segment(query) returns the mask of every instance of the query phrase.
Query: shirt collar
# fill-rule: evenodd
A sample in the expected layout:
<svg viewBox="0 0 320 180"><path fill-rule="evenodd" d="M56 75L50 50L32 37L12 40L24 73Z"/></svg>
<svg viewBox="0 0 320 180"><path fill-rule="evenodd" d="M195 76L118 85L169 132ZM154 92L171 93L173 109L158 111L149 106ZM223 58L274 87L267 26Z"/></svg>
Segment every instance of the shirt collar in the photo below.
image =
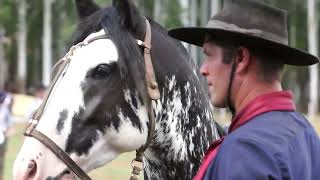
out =
<svg viewBox="0 0 320 180"><path fill-rule="evenodd" d="M247 104L245 108L238 113L232 121L232 122L229 129L229 133L231 133L242 125L249 121L254 117L258 115L266 112L275 111L293 111L296 109L293 100L293 95L291 91L276 91L278 92L274 92L261 95L255 98Z"/></svg>

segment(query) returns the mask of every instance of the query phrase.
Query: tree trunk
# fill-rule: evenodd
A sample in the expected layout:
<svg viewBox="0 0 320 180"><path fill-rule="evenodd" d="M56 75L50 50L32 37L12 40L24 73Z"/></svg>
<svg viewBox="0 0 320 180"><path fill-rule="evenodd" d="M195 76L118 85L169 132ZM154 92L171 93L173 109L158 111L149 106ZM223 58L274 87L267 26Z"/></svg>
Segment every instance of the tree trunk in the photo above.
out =
<svg viewBox="0 0 320 180"><path fill-rule="evenodd" d="M153 17L155 21L162 25L164 24L164 18L165 20L164 14L165 14L163 9L167 7L164 7L163 0L161 1L162 0L157 0L154 2L154 6Z"/></svg>
<svg viewBox="0 0 320 180"><path fill-rule="evenodd" d="M197 5L197 1L193 0L189 0L189 17L190 21L189 22L189 26L193 27L197 26L197 18L198 16L197 11L198 7ZM194 61L198 68L199 65L198 58L198 56L197 47L193 45L189 45L189 49L190 55Z"/></svg>
<svg viewBox="0 0 320 180"><path fill-rule="evenodd" d="M295 95L296 105L297 105L297 109L301 110L301 103L302 105L301 98L301 88L299 82L298 80L297 82L298 76L297 78L298 71L297 67L289 66L291 67L287 67L287 72L288 76L287 83L287 87L284 88L292 89ZM291 17L290 19L289 17L289 34L289 43L291 46L292 47L297 47L297 30L298 24L297 13L297 8L299 7L297 3L297 0L293 0L293 6L291 9L291 15L287 15Z"/></svg>
<svg viewBox="0 0 320 180"><path fill-rule="evenodd" d="M201 25L204 26L207 24L208 20L210 17L210 4L209 0L202 0L201 3Z"/></svg>
<svg viewBox="0 0 320 180"><path fill-rule="evenodd" d="M181 17L183 26L188 26L189 24L189 17L188 13L189 14L188 10L189 6L188 7L189 0L180 0L181 9L182 9L180 17Z"/></svg>
<svg viewBox="0 0 320 180"><path fill-rule="evenodd" d="M211 0L211 16L212 16L218 12L221 8L221 4L220 0Z"/></svg>
<svg viewBox="0 0 320 180"><path fill-rule="evenodd" d="M18 3L18 28L17 26L18 32L17 42L18 56L18 63L17 84L20 92L25 92L26 78L26 68L27 70L26 63L26 57L27 59L26 50L26 38L27 34L26 15L26 1L24 0L19 0Z"/></svg>
<svg viewBox="0 0 320 180"><path fill-rule="evenodd" d="M317 57L318 53L318 36L317 38L318 32L318 23L316 13L316 5L315 0L308 0L308 44L309 52ZM317 112L318 108L318 65L313 65L309 67L310 81L310 97L308 107L308 115L310 119L314 118Z"/></svg>
<svg viewBox="0 0 320 180"><path fill-rule="evenodd" d="M50 74L52 66L52 39L51 14L52 16L51 12L53 0L43 0L44 6L44 10L43 29L43 58L42 77L42 83L46 86L48 86L50 82Z"/></svg>
<svg viewBox="0 0 320 180"><path fill-rule="evenodd" d="M4 89L5 82L6 80L7 65L5 60L4 47L3 49L4 43L5 33L4 29L0 24L0 90L3 89Z"/></svg>

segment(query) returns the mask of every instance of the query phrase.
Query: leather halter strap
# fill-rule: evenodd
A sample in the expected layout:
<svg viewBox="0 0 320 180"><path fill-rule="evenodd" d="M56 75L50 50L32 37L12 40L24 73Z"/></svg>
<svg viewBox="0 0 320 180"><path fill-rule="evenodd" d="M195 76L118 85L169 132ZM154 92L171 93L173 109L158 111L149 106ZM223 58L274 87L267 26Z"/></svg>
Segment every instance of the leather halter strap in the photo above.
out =
<svg viewBox="0 0 320 180"><path fill-rule="evenodd" d="M91 178L73 161L65 151L61 149L58 145L45 135L36 129L36 127L38 124L46 105L54 86L67 66L68 66L71 60L70 55L71 57L75 49L81 46L85 46L87 44L84 42L80 42L80 43L74 46L72 46L70 50L63 59L62 59L57 63L62 67L59 67L58 71L55 76L49 87L48 91L41 105L40 106L29 121L29 124L26 129L24 133L25 136L33 137L39 141L51 150L59 159L63 161L68 168L69 169L75 173L80 179L85 180L91 180ZM102 37L98 39L106 38L106 36ZM96 37L95 40L97 39Z"/></svg>
<svg viewBox="0 0 320 180"><path fill-rule="evenodd" d="M146 143L137 150L135 159L132 162L132 166L133 170L131 175L130 180L137 180L140 173L143 169L143 158L145 150L147 149L152 140L155 129L155 117L152 105L152 101L154 100L158 100L160 98L160 94L158 86L156 79L154 70L151 58L151 27L149 22L146 18L146 30L144 42L137 40L138 44L144 47L144 51L145 73L145 81L148 93L147 101L146 104L148 112L149 118L149 131ZM134 161L138 162L138 164L134 163Z"/></svg>
<svg viewBox="0 0 320 180"><path fill-rule="evenodd" d="M91 39L81 42L74 46L72 46L66 56L57 63L61 67L59 67L55 76L52 82L49 87L48 91L42 103L29 121L29 123L24 133L24 135L29 137L33 137L38 140L51 150L58 158L64 162L68 169L74 172L80 179L85 180L91 180L91 178L73 161L65 151L61 149L58 145L45 135L36 129L36 125L37 126L42 115L50 95L56 83L65 69L67 68L71 60L70 56L72 56L74 50L80 47L85 46L92 42L96 40L103 39L108 39L107 34L102 34L104 35L97 36ZM150 143L151 143L155 128L155 118L152 106L152 100L156 100L160 98L160 94L156 80L151 58L150 52L151 48L151 28L148 20L146 18L146 32L144 41L137 40L137 44L144 47L145 71L145 83L148 91L147 106L149 118L149 131L146 143L141 147L137 151L135 161L142 163L143 159L144 153ZM142 169L134 165L132 175L130 179L137 179L137 176Z"/></svg>

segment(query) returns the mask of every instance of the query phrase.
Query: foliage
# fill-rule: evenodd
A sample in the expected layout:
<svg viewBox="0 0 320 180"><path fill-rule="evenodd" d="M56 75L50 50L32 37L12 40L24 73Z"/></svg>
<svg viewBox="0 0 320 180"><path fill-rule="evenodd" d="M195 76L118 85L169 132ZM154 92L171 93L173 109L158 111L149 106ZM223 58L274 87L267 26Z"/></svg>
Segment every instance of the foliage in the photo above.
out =
<svg viewBox="0 0 320 180"><path fill-rule="evenodd" d="M27 85L30 85L41 80L42 58L42 45L43 23L43 0L26 0L27 6L27 79ZM53 42L52 46L53 54L53 61L55 62L64 55L67 50L68 44L76 25L77 18L75 10L74 0L53 0L52 12ZM307 1L303 0L260 0L269 4L286 10L288 14L290 45L306 50L308 49L307 38ZM9 64L10 81L14 81L17 70L17 41L16 37L17 31L17 6L20 0L0 0L0 26L5 29L7 41L5 45L5 56ZM181 0L133 0L137 4L143 15L155 19L153 14L155 2L161 1L163 12L166 14L162 25L167 28L182 26L181 13L184 9L181 8ZM297 101L299 101L300 108L307 107L308 97L308 81L309 77L308 68L298 68L287 66L284 76L284 87L292 89L298 94ZM202 11L207 11L209 9L203 9L200 5L203 1L210 2L209 0L196 1L199 6L197 20L199 21L203 15ZM111 5L112 0L95 0L100 6ZM320 9L320 2L317 0L319 9Z"/></svg>
<svg viewBox="0 0 320 180"><path fill-rule="evenodd" d="M181 18L180 15L181 9L182 9L180 5L179 0L171 0L170 3L167 8L167 18L166 18L164 26L169 29L170 28L182 26Z"/></svg>
<svg viewBox="0 0 320 180"><path fill-rule="evenodd" d="M7 60L10 68L9 71L10 74L15 74L16 50L16 46L15 42L16 38L16 32L17 16L16 5L15 1L9 0L0 0L0 25L5 31L6 42L5 47L5 60ZM13 79L13 77L10 78Z"/></svg>

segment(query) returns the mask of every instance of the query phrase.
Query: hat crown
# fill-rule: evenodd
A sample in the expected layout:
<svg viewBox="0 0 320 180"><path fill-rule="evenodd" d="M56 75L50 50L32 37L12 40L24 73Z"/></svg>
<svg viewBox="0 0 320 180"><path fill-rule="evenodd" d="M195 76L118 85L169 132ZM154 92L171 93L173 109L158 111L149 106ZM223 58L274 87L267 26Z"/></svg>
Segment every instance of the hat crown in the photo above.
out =
<svg viewBox="0 0 320 180"><path fill-rule="evenodd" d="M183 27L170 30L169 35L178 39L198 46L202 46L208 36L213 40L230 40L236 44L241 45L268 53L285 64L301 66L311 65L319 62L318 57L299 49L288 46L287 14L284 10L274 7L272 7L262 2L262 0L224 0L224 5L221 11L220 11L209 20L208 24L204 27Z"/></svg>
<svg viewBox="0 0 320 180"><path fill-rule="evenodd" d="M209 22L208 27L211 21L219 21L224 23L233 25L241 29L253 30L258 31L260 35L253 33L249 33L247 34L257 35L261 37L269 40L276 41L283 44L288 44L287 18L287 14L285 11L278 8L272 7L260 1L252 0L225 0L222 10L212 17Z"/></svg>

